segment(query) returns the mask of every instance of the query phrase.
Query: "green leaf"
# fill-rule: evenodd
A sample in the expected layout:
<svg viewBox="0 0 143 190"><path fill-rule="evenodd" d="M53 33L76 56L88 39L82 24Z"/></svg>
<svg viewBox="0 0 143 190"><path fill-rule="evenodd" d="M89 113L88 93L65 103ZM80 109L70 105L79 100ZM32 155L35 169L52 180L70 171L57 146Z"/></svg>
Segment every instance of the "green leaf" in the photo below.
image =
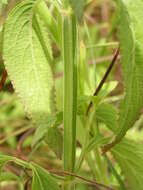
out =
<svg viewBox="0 0 143 190"><path fill-rule="evenodd" d="M48 131L45 136L45 141L51 149L52 149L59 159L62 159L63 149L63 137L61 132L59 128L57 127L50 127L48 130Z"/></svg>
<svg viewBox="0 0 143 190"><path fill-rule="evenodd" d="M51 49L47 39L48 37L42 24L37 16L34 11L37 5L38 1L32 0L26 0L16 6L9 15L4 26L3 35L3 53L4 63L6 67L9 76L15 89L23 104L26 112L30 115L35 122L37 126L43 127L47 126L50 118L55 108L54 104L54 100L53 87L54 89L53 75L51 65L52 57L51 53Z"/></svg>
<svg viewBox="0 0 143 190"><path fill-rule="evenodd" d="M86 4L86 0L77 0L79 1L75 0L69 0L73 9L78 20L80 23L82 21L84 10L84 8Z"/></svg>
<svg viewBox="0 0 143 190"><path fill-rule="evenodd" d="M141 0L137 0L135 4L130 3L133 1L129 0L123 0L118 2L121 10L120 15L121 13L120 24L119 35L120 39L123 68L123 72L124 82L126 93L124 100L121 105L121 110L119 120L119 130L116 139L120 139L125 135L127 130L132 127L136 120L143 105L143 79L142 75L143 71L143 50L142 46L143 42L143 29L142 31L143 24L143 20L139 18L143 15L142 8L143 10L143 1Z"/></svg>
<svg viewBox="0 0 143 190"><path fill-rule="evenodd" d="M80 115L85 115L87 110L87 108L90 102L92 102L96 107L98 105L101 100L98 96L80 96L78 97L77 106L77 114Z"/></svg>
<svg viewBox="0 0 143 190"><path fill-rule="evenodd" d="M32 147L36 146L43 138L46 133L47 133L48 127L53 127L56 121L56 116L52 116L50 117L49 115L48 120L46 123L46 125L41 125L43 126L40 125L37 129L34 135L32 142Z"/></svg>
<svg viewBox="0 0 143 190"><path fill-rule="evenodd" d="M32 164L31 169L32 167L33 173L32 189L33 190L48 190L46 189L53 190L60 190L59 186L58 185L52 176L45 170L39 166L35 164Z"/></svg>
<svg viewBox="0 0 143 190"><path fill-rule="evenodd" d="M108 143L111 138L106 138L101 135L97 134L99 135L97 135L94 137L90 139L89 143L88 143L86 148L85 153L86 154L92 150L98 147L98 146L102 146Z"/></svg>
<svg viewBox="0 0 143 190"><path fill-rule="evenodd" d="M136 143L135 141L129 140L124 140L118 144L112 149L112 153L115 159L118 163L121 168L124 175L127 180L128 188L128 189L133 190L137 189L139 190L143 190L143 184L142 186L143 176L143 149L142 144Z"/></svg>
<svg viewBox="0 0 143 190"><path fill-rule="evenodd" d="M117 133L118 121L117 123L118 119L118 115L117 110L113 105L109 104L99 104L96 109L96 117L99 122L101 122L105 123L106 126L112 131L116 134Z"/></svg>
<svg viewBox="0 0 143 190"><path fill-rule="evenodd" d="M49 127L56 127L60 125L61 123L62 125L63 119L63 114L64 113L60 112L55 116L56 115L52 115L52 116L48 118L48 120L47 124L41 127L41 126L38 127L34 135L32 142L32 147L33 147L38 144L42 139L43 141L43 138L46 134L48 130Z"/></svg>
<svg viewBox="0 0 143 190"><path fill-rule="evenodd" d="M117 81L108 81L110 82L106 82L101 90L98 95L103 101L104 99L105 98L117 87L118 83Z"/></svg>
<svg viewBox="0 0 143 190"><path fill-rule="evenodd" d="M141 0L137 0L136 3L132 3L132 0L118 0L118 5L120 9L120 17L119 32L120 46L122 58L121 62L122 64L124 82L125 92L125 97L122 103L121 102L119 121L117 136L113 142L104 149L108 149L110 148L120 141L125 135L128 130L129 129L133 126L139 115L142 107L143 107L143 79L142 75L143 71L143 20L141 19L143 15L143 1Z"/></svg>

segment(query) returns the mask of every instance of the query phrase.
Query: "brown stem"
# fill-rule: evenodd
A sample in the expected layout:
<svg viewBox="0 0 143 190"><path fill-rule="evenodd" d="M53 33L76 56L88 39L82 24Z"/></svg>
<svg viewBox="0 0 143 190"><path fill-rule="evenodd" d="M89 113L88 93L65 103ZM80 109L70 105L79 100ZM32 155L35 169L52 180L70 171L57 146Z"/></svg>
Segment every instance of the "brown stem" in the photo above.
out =
<svg viewBox="0 0 143 190"><path fill-rule="evenodd" d="M105 188L107 190L115 190L113 188L105 185L97 182L94 180L87 179L81 176L77 175L76 174L64 171L55 171L49 170L49 172L54 174L68 176L72 176L82 180L89 184L93 185L94 186L98 189L101 188Z"/></svg>
<svg viewBox="0 0 143 190"><path fill-rule="evenodd" d="M1 81L0 82L0 92L2 90L6 80L7 76L7 72L8 71L4 70Z"/></svg>
<svg viewBox="0 0 143 190"><path fill-rule="evenodd" d="M32 179L30 176L25 183L24 188L24 190L28 190L29 185Z"/></svg>
<svg viewBox="0 0 143 190"><path fill-rule="evenodd" d="M96 90L93 95L96 96L97 96L103 86L105 82L113 67L116 61L120 51L120 49L119 47L116 51L114 56L112 60L110 65L109 66L106 72L98 86ZM88 116L90 110L93 104L94 103L90 102L87 109L86 116Z"/></svg>
<svg viewBox="0 0 143 190"><path fill-rule="evenodd" d="M31 128L25 132L21 137L19 141L17 146L17 150L19 154L22 159L26 160L26 158L22 153L22 147L23 143L28 136L34 133L35 129L36 128Z"/></svg>

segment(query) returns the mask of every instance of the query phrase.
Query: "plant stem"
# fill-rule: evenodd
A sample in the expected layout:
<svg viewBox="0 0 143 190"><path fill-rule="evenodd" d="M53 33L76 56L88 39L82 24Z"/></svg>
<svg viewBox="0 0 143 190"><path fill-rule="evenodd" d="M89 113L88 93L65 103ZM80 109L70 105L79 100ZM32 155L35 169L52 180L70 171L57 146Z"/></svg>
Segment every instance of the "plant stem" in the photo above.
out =
<svg viewBox="0 0 143 190"><path fill-rule="evenodd" d="M95 158L97 166L98 172L99 172L100 182L105 182L103 183L108 184L107 169L103 159L102 158L98 148L98 146L95 150ZM95 118L95 124L94 131L95 135L99 135L100 134L99 125L98 127L98 123Z"/></svg>
<svg viewBox="0 0 143 190"><path fill-rule="evenodd" d="M119 54L120 49L118 48L113 58L113 59L106 72L98 86L94 94L94 96L97 96L99 92L103 86L108 76L112 69ZM86 115L87 116L88 116L88 112L89 114L91 108L93 104L91 101L90 103L87 110Z"/></svg>
<svg viewBox="0 0 143 190"><path fill-rule="evenodd" d="M99 154L99 150L100 149L96 148L95 153L95 157L98 169L100 177L100 181L106 184L108 184L107 173L104 162L101 157L100 152Z"/></svg>
<svg viewBox="0 0 143 190"><path fill-rule="evenodd" d="M92 157L91 153L88 153L87 157L86 158L88 165L90 168L93 174L94 178L96 178L97 181L100 181L100 178L99 173L96 167L95 161Z"/></svg>
<svg viewBox="0 0 143 190"><path fill-rule="evenodd" d="M77 102L77 43L77 30L76 21L74 15L65 15L63 19L63 50L64 70L64 170L70 172L74 172L75 162L76 141L76 122Z"/></svg>
<svg viewBox="0 0 143 190"><path fill-rule="evenodd" d="M105 154L104 156L106 161L114 176L116 178L120 185L121 190L127 190L122 179L115 169L112 165L112 164L107 155Z"/></svg>
<svg viewBox="0 0 143 190"><path fill-rule="evenodd" d="M88 118L85 119L87 119L86 122L85 126L86 128L85 127L86 132L86 136L82 138L84 138L84 141L82 145L82 148L80 156L76 164L75 172L76 171L77 173L80 169L82 165L83 161L85 157L86 149L87 144L89 140L89 134L90 128L92 124L95 113L95 111L93 110Z"/></svg>

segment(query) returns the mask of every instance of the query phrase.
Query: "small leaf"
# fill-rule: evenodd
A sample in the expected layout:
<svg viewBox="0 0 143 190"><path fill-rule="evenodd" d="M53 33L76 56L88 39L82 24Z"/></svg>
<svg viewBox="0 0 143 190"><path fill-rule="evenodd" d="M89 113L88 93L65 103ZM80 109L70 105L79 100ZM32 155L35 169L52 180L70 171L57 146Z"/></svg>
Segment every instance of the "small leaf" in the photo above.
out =
<svg viewBox="0 0 143 190"><path fill-rule="evenodd" d="M96 148L99 146L102 146L108 143L111 138L106 138L101 135L97 134L99 135L97 135L90 140L86 148L86 151L85 152L87 153Z"/></svg>
<svg viewBox="0 0 143 190"><path fill-rule="evenodd" d="M39 143L43 138L47 132L49 127L55 127L60 125L63 121L63 114L64 113L60 112L55 116L56 115L52 115L52 116L48 118L47 125L45 125L41 127L41 126L38 127L34 135L32 142L32 147L33 147Z"/></svg>
<svg viewBox="0 0 143 190"><path fill-rule="evenodd" d="M139 190L143 190L143 184L142 186L143 178L143 149L142 144L136 143L135 141L129 140L125 139L127 140L123 140L112 149L112 151L111 151L115 159L118 163L121 168L124 175L127 180L128 188L128 189L133 190L137 189Z"/></svg>
<svg viewBox="0 0 143 190"><path fill-rule="evenodd" d="M118 115L117 110L113 105L109 104L99 104L96 109L96 117L99 122L101 122L105 123L108 128L116 134L117 132L118 125L117 120L118 122Z"/></svg>
<svg viewBox="0 0 143 190"><path fill-rule="evenodd" d="M33 190L48 190L46 189L51 190L60 190L60 189L58 185L52 176L45 170L39 166L35 164L32 164L31 169L32 167L33 173L32 189Z"/></svg>
<svg viewBox="0 0 143 190"><path fill-rule="evenodd" d="M44 136L47 132L48 128L54 126L54 125L56 121L56 116L50 116L52 117L48 117L48 119L46 125L41 126L41 125L37 128L32 141L32 147L33 147L42 140Z"/></svg>
<svg viewBox="0 0 143 190"><path fill-rule="evenodd" d="M59 159L63 158L62 157L63 151L63 137L61 132L59 128L55 127L50 127L48 130L47 134L45 136L45 141L51 149L52 149Z"/></svg>
<svg viewBox="0 0 143 190"><path fill-rule="evenodd" d="M118 83L117 81L109 81L111 82L106 82L101 90L98 95L102 100L107 96L117 87Z"/></svg>
<svg viewBox="0 0 143 190"><path fill-rule="evenodd" d="M88 105L91 101L96 107L98 105L101 100L98 96L80 96L78 99L77 105L78 103L77 107L77 111L78 115L85 115L87 110Z"/></svg>

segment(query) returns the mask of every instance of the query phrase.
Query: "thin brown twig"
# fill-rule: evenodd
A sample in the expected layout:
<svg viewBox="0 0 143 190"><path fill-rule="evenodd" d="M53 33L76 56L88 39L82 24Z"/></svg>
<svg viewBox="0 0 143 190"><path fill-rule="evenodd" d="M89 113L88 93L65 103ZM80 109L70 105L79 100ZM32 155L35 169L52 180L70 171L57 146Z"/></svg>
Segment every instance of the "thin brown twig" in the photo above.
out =
<svg viewBox="0 0 143 190"><path fill-rule="evenodd" d="M1 81L0 82L0 92L2 90L6 80L7 76L7 72L8 71L4 70Z"/></svg>
<svg viewBox="0 0 143 190"><path fill-rule="evenodd" d="M113 67L116 61L120 51L120 49L119 47L116 51L114 56L111 62L111 63L108 68L106 72L98 86L96 90L93 95L93 96L97 96L103 86L105 82ZM88 116L90 110L93 104L94 103L90 102L87 109L86 116Z"/></svg>
<svg viewBox="0 0 143 190"><path fill-rule="evenodd" d="M50 173L60 175L68 176L72 176L82 180L89 184L90 184L96 187L97 189L101 188L105 188L107 190L116 190L111 187L105 185L97 182L94 180L87 179L81 176L77 175L76 174L64 171L55 171L49 170Z"/></svg>
<svg viewBox="0 0 143 190"><path fill-rule="evenodd" d="M22 153L22 149L23 143L28 136L34 133L35 129L36 128L31 128L27 130L21 137L19 141L17 146L17 150L19 154L22 159L26 160L26 158Z"/></svg>
<svg viewBox="0 0 143 190"><path fill-rule="evenodd" d="M25 183L24 188L24 190L28 190L29 185L32 179L30 176Z"/></svg>

